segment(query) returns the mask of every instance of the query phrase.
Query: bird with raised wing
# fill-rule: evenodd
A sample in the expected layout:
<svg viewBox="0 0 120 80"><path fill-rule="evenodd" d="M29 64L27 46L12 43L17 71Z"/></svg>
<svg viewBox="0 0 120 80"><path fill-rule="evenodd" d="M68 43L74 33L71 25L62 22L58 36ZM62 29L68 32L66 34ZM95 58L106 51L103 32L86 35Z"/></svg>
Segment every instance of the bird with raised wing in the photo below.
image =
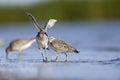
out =
<svg viewBox="0 0 120 80"><path fill-rule="evenodd" d="M47 62L48 60L46 53L46 51L48 48L48 36L46 32L47 32L47 28L50 28L54 26L54 24L58 21L54 19L49 19L49 20L44 27L45 28L41 28L35 18L30 12L26 11L26 13L32 20L36 29L37 29L37 33L38 32L36 36L36 40L38 45L39 50L40 49L42 57L43 57L43 62ZM42 49L44 49L44 54L42 50ZM45 57L44 59L44 55L45 53Z"/></svg>

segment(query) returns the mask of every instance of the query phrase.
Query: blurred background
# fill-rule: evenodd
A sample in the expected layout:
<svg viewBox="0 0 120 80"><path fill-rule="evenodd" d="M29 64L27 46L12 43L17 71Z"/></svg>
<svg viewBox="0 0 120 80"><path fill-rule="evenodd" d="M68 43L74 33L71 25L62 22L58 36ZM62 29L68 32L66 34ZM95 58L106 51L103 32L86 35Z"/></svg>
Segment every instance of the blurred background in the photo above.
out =
<svg viewBox="0 0 120 80"><path fill-rule="evenodd" d="M33 15L36 16L36 17L38 21L48 20L50 18L55 18L55 19L63 21L64 20L97 20L104 20L119 19L120 17L120 1L118 0L85 0L73 0L75 1L69 0L19 0L9 0L11 1L5 0L0 0L0 23L7 23L20 22L24 22L29 21L25 14L24 10L28 9L29 10L30 10Z"/></svg>
<svg viewBox="0 0 120 80"><path fill-rule="evenodd" d="M120 35L119 37L120 31L120 0L0 0L0 80L26 80L24 79L33 80L40 80L42 79L47 80L51 79L58 80L63 80L67 79L74 80L120 80ZM81 52L77 55L68 53L69 61L66 63L64 62L65 56L61 54L59 54L59 58L58 62L53 62L43 63L42 61L42 57L36 43L35 43L29 48L23 51L22 58L20 57L19 59L19 55L18 52L11 52L9 55L9 60L5 59L6 54L5 50L6 48L13 39L20 38L31 38L35 37L37 33L35 28L30 18L26 15L25 10L29 10L37 20L41 27L43 27L47 21L51 18L53 18L57 20L58 21L53 28L49 29L48 28L47 34L48 32L48 36L54 36L59 39L62 39L68 42L73 46ZM49 60L54 59L56 55L54 51L50 49L47 53Z"/></svg>

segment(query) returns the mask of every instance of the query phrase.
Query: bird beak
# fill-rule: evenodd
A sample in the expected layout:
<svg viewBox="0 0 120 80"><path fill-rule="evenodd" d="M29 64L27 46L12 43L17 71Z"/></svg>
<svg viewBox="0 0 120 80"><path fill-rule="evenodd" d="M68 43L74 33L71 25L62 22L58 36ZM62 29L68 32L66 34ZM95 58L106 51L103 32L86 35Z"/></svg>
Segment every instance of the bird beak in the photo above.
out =
<svg viewBox="0 0 120 80"><path fill-rule="evenodd" d="M6 53L6 59L8 59L8 53Z"/></svg>
<svg viewBox="0 0 120 80"><path fill-rule="evenodd" d="M6 48L6 59L8 59L8 52L9 54L8 48Z"/></svg>

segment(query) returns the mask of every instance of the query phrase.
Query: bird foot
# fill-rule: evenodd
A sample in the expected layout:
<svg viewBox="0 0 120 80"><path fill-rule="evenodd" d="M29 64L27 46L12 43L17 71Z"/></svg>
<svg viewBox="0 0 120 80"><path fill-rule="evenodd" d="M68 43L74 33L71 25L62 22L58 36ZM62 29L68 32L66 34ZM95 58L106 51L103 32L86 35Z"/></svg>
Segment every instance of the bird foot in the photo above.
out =
<svg viewBox="0 0 120 80"><path fill-rule="evenodd" d="M56 62L56 60L51 60L51 62Z"/></svg>
<svg viewBox="0 0 120 80"><path fill-rule="evenodd" d="M65 62L68 62L68 60L65 60Z"/></svg>
<svg viewBox="0 0 120 80"><path fill-rule="evenodd" d="M48 58L46 56L45 58L46 60L44 61L48 62Z"/></svg>
<svg viewBox="0 0 120 80"><path fill-rule="evenodd" d="M52 62L56 62L58 60L58 56L55 56L57 57L53 60L50 61Z"/></svg>
<svg viewBox="0 0 120 80"><path fill-rule="evenodd" d="M43 62L48 62L48 58L46 57L47 58L43 59Z"/></svg>
<svg viewBox="0 0 120 80"><path fill-rule="evenodd" d="M44 60L43 58L43 62L46 62L45 58Z"/></svg>

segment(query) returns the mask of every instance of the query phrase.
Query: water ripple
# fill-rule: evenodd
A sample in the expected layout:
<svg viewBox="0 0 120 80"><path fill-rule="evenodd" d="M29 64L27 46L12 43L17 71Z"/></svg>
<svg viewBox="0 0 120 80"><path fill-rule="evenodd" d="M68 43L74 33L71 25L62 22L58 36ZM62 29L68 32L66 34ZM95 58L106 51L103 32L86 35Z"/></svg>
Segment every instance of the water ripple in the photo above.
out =
<svg viewBox="0 0 120 80"><path fill-rule="evenodd" d="M120 64L120 58L119 57L117 58L106 60L87 60L89 59L85 60L81 59L83 60L77 60L73 61L75 60L71 61L69 60L68 62L62 61L60 61L55 62L49 61L44 63L67 63L71 64L80 63L87 63L94 64L92 63L97 64L105 64L103 65L110 64ZM22 64L27 63L31 63L29 64L33 63L38 64L43 63L41 59L27 59L23 60L15 59L9 59L5 61L4 61L0 59L1 65L2 63L5 64L9 63L7 64L12 63L24 63Z"/></svg>

